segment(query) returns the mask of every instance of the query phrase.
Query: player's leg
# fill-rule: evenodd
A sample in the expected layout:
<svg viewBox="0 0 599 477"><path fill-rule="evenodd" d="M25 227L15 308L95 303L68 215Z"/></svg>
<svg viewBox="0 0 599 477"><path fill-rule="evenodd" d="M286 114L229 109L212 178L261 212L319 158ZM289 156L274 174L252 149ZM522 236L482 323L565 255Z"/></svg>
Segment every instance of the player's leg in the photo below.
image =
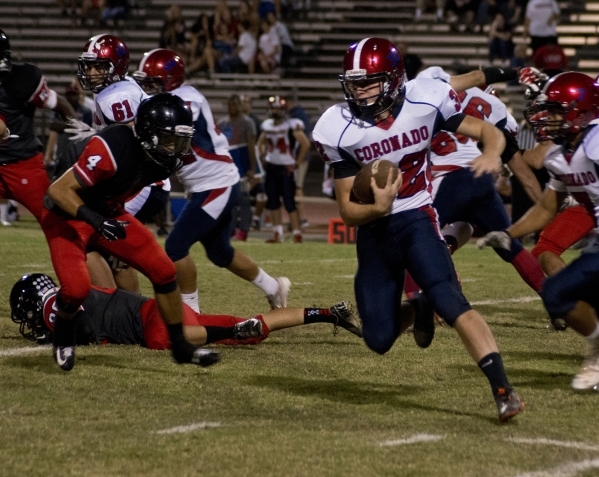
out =
<svg viewBox="0 0 599 477"><path fill-rule="evenodd" d="M296 189L296 185L293 172L286 171L286 174L283 175L282 190L282 196L284 205L289 217L292 231L295 243L302 243L302 236L300 226L300 217L295 199Z"/></svg>
<svg viewBox="0 0 599 477"><path fill-rule="evenodd" d="M564 269L546 280L541 294L544 304L552 319L562 318L576 331L586 338L589 348L581 369L572 382L572 388L579 390L589 389L599 385L599 321L597 317L597 309L599 309L599 297L597 296L596 285L599 279L599 252L583 254Z"/></svg>
<svg viewBox="0 0 599 477"><path fill-rule="evenodd" d="M594 227L594 219L586 210L582 205L575 206L566 208L555 217L552 222L543 229L536 244L531 251L532 255L537 258L545 273L550 276L565 268L566 264L561 258L562 253L587 235Z"/></svg>
<svg viewBox="0 0 599 477"><path fill-rule="evenodd" d="M284 239L282 223L281 206L281 197L283 194L282 184L284 179L284 166L280 166L268 164L266 168L266 173L264 186L267 199L265 207L270 211L273 230L273 234L271 238L267 240L267 243L282 243Z"/></svg>

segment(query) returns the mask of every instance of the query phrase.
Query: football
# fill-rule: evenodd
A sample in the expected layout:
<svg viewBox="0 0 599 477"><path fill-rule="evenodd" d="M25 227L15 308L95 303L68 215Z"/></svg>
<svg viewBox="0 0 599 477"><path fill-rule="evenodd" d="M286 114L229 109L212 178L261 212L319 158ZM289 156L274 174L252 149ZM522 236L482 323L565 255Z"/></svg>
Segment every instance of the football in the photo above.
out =
<svg viewBox="0 0 599 477"><path fill-rule="evenodd" d="M371 204L375 203L374 194L371 187L371 177L375 178L377 186L381 188L385 186L387 179L389 170L391 170L393 180L396 179L399 173L399 168L393 162L386 160L380 159L372 162L363 167L355 176L350 196L350 201L367 204Z"/></svg>

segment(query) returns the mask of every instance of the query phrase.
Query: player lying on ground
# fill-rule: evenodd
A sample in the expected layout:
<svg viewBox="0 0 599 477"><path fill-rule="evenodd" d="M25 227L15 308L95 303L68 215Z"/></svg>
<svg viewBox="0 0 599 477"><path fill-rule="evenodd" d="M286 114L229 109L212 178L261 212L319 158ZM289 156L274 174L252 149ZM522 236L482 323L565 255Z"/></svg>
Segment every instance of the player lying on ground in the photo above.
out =
<svg viewBox="0 0 599 477"><path fill-rule="evenodd" d="M154 350L170 349L169 334L159 312L156 300L121 290L94 287L75 316L77 344L138 344ZM183 331L186 339L196 347L211 343L232 344L258 344L269 336L270 332L286 328L315 323L332 323L335 327L340 326L361 338L361 322L346 302L340 302L329 308L280 308L248 319L225 315L207 315L197 313L184 304ZM20 325L20 331L23 336L40 344L51 343L57 309L56 296L59 289L50 276L37 273L26 275L16 282L10 294L11 319Z"/></svg>

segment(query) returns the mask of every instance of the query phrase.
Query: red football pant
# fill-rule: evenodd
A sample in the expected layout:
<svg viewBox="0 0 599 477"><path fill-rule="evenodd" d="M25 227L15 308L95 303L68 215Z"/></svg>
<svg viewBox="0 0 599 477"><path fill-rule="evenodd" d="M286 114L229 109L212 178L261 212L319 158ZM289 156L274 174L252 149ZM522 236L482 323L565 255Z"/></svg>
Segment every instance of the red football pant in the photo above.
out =
<svg viewBox="0 0 599 477"><path fill-rule="evenodd" d="M77 307L83 303L91 288L91 280L86 265L86 254L88 244L100 248L128 264L146 276L154 285L166 285L175 281L176 269L173 263L155 239L153 233L130 214L123 211L110 218L130 222L126 228L127 238L110 242L105 239L85 222L73 219L67 219L45 209L41 224L50 248L52 263L61 287L61 297L66 303Z"/></svg>
<svg viewBox="0 0 599 477"><path fill-rule="evenodd" d="M44 196L50 184L44 164L42 152L30 158L6 165L0 165L0 198L13 199L27 208L35 217L38 222L41 222L42 211L44 210L43 201Z"/></svg>

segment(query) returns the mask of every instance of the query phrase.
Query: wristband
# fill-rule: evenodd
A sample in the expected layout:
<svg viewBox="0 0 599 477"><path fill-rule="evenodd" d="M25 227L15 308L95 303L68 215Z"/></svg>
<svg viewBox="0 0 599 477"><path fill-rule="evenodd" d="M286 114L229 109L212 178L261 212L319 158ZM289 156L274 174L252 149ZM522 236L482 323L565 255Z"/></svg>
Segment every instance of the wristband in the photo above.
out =
<svg viewBox="0 0 599 477"><path fill-rule="evenodd" d="M85 222L92 226L96 230L100 227L105 219L102 216L86 205L84 204L77 209L76 218Z"/></svg>
<svg viewBox="0 0 599 477"><path fill-rule="evenodd" d="M503 69L498 67L488 67L482 69L485 79L485 84L491 84L499 82L503 82L518 79L518 75L517 71L511 68L507 68Z"/></svg>
<svg viewBox="0 0 599 477"><path fill-rule="evenodd" d="M506 141L506 145L500 157L503 164L507 164L513 158L516 153L520 151L516 138L508 131L505 129L501 129Z"/></svg>

